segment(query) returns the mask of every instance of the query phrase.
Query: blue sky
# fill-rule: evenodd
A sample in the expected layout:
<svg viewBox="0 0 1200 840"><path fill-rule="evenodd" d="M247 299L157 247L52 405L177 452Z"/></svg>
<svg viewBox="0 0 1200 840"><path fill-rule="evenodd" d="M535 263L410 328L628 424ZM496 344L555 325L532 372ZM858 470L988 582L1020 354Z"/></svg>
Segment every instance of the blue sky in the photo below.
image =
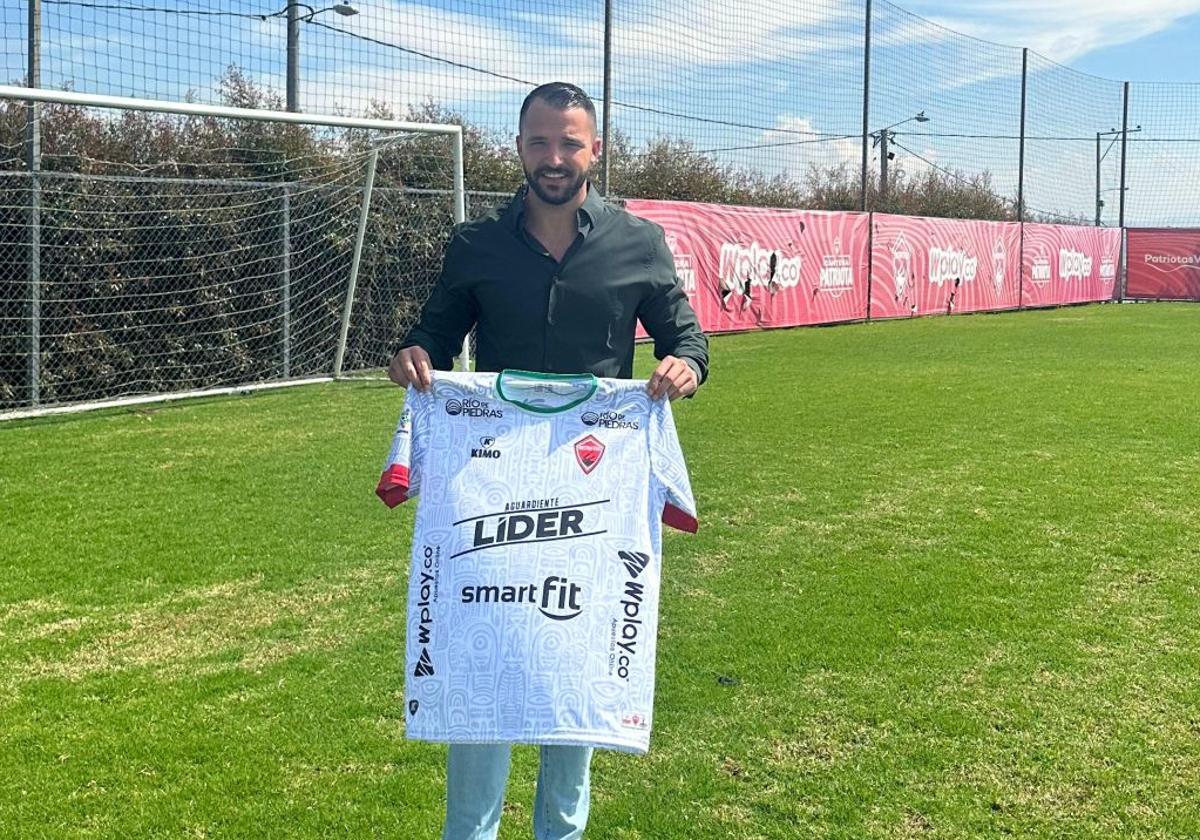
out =
<svg viewBox="0 0 1200 840"><path fill-rule="evenodd" d="M1115 79L1200 83L1200 64L1193 57L1200 30L1200 0L906 0L898 7L876 0L870 126L877 129L925 110L931 121L899 128L896 166L913 175L934 167L970 174L988 171L997 194L1015 196L1022 44L1042 55L1030 63L1028 135L1026 179L1029 206L1074 217L1091 215L1095 206L1095 133L1121 125L1121 85ZM638 145L660 134L684 139L729 165L801 177L810 165L860 165L862 0L615 0L614 122ZM602 75L601 0L360 0L357 18L325 14L301 28L301 106L306 111L360 113L375 101L401 116L414 103L432 99L511 139L517 106L529 83L568 78L599 95ZM119 95L215 102L219 77L233 63L260 85L283 91L285 45L281 0L95 0L89 4L43 0L44 84ZM1130 120L1146 127L1131 146L1130 205L1143 200L1147 222L1164 223L1200 186L1200 143L1163 145L1166 138L1200 139L1200 86L1135 85ZM7 81L24 73L25 0L0 0L0 41ZM1107 153L1101 171L1105 222L1115 223L1119 156ZM94 4L172 9L170 13L94 8Z"/></svg>
<svg viewBox="0 0 1200 840"><path fill-rule="evenodd" d="M1084 72L1121 80L1200 82L1200 63L1196 59L1196 44L1200 34L1200 2L1188 0L970 0L953 3L942 0L908 0L899 5L956 30L1003 43L1027 46L1054 60Z"/></svg>
<svg viewBox="0 0 1200 840"><path fill-rule="evenodd" d="M1176 21L1165 29L1130 42L1097 49L1072 62L1077 69L1099 75L1113 74L1120 78L1138 81L1200 82L1200 62L1197 51L1200 43L1200 14L1194 14Z"/></svg>

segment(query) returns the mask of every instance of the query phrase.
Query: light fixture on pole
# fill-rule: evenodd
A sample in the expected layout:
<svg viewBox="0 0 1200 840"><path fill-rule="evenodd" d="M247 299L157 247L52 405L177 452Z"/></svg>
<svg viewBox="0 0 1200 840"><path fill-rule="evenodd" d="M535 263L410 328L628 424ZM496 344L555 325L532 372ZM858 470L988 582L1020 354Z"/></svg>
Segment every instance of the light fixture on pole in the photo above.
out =
<svg viewBox="0 0 1200 840"><path fill-rule="evenodd" d="M1095 226L1101 226L1101 217L1104 204L1101 187L1101 163L1121 135L1140 132L1143 128L1138 124L1134 129L1110 129L1109 131L1096 133L1096 167L1095 190ZM1113 137L1105 151L1101 152L1101 137Z"/></svg>
<svg viewBox="0 0 1200 840"><path fill-rule="evenodd" d="M316 15L331 11L346 17L357 15L359 11L351 4L340 3L327 7L318 9L306 3L288 1L286 9L275 15L287 14L287 62L286 93L287 111L299 112L299 45L300 23L311 21ZM307 13L301 13L302 8L307 9Z"/></svg>
<svg viewBox="0 0 1200 840"><path fill-rule="evenodd" d="M906 119L870 133L873 140L872 147L880 147L880 183L878 205L882 206L886 200L888 187L888 161L894 158L894 154L888 150L888 143L892 136L892 129L913 121L920 123L930 122L929 118L922 109L915 115Z"/></svg>

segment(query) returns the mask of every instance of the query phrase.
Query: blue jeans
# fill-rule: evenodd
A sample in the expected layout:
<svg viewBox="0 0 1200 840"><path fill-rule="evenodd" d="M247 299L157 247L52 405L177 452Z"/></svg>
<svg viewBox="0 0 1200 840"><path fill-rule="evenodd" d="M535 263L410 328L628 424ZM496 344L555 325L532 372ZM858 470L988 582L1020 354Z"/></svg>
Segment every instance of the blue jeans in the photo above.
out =
<svg viewBox="0 0 1200 840"><path fill-rule="evenodd" d="M511 744L451 744L447 766L447 810L442 840L494 840L498 832L510 762ZM540 746L540 758L533 817L534 840L577 840L583 836L590 804L589 775L592 747L547 746Z"/></svg>

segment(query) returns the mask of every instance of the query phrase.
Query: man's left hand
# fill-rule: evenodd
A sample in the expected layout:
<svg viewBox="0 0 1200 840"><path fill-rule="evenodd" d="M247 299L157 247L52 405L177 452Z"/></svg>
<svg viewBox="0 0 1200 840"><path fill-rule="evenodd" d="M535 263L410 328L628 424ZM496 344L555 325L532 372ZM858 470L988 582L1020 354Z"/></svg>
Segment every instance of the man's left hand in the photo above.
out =
<svg viewBox="0 0 1200 840"><path fill-rule="evenodd" d="M647 388L652 398L658 399L666 395L672 400L692 395L698 389L698 380L694 368L683 359L666 355L648 381Z"/></svg>

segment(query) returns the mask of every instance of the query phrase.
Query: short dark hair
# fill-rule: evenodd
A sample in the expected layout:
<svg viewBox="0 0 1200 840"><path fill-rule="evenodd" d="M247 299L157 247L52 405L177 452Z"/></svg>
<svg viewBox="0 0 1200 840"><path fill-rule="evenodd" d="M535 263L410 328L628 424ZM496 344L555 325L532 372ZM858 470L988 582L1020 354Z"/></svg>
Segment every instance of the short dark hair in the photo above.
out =
<svg viewBox="0 0 1200 840"><path fill-rule="evenodd" d="M572 108L582 108L589 116L594 127L596 123L596 113L594 104L586 92L576 85L564 82L550 82L534 88L526 97L521 107L519 118L519 126L523 123L523 119L531 104L535 100L540 100L557 110L563 111Z"/></svg>

